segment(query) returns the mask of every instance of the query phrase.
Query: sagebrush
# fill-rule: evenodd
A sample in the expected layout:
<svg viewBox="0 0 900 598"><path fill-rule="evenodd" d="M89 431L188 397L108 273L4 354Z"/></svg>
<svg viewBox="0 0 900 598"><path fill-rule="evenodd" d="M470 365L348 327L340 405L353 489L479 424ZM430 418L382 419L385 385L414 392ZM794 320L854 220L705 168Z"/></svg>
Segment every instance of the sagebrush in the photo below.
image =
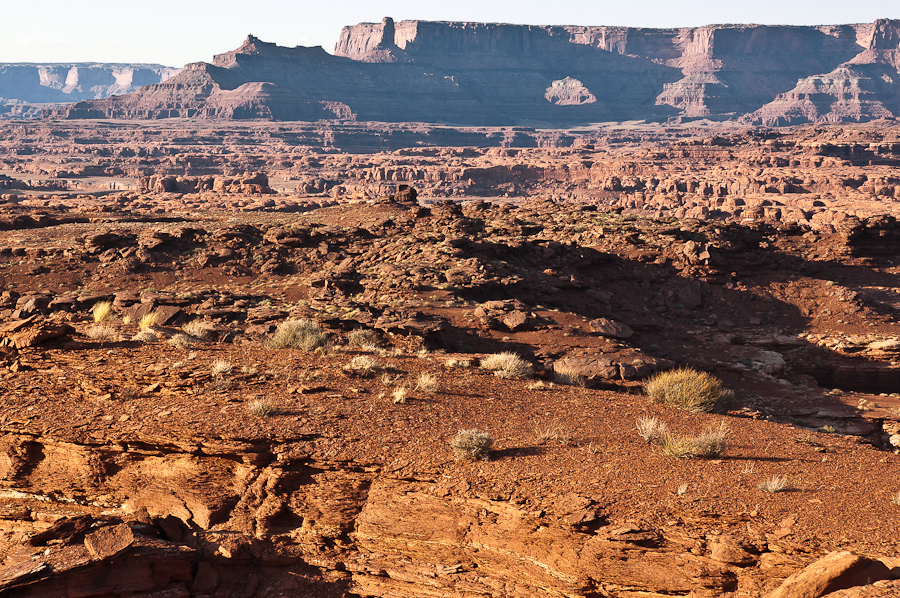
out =
<svg viewBox="0 0 900 598"><path fill-rule="evenodd" d="M481 359L481 368L493 371L495 376L502 378L531 378L533 374L533 369L532 365L517 354L512 352L504 352L487 356Z"/></svg>
<svg viewBox="0 0 900 598"><path fill-rule="evenodd" d="M709 412L721 410L730 405L733 396L730 390L724 388L720 380L711 374L690 368L680 368L673 370L663 371L654 375L645 382L644 389L652 402L668 404L692 412Z"/></svg>
<svg viewBox="0 0 900 598"><path fill-rule="evenodd" d="M325 332L319 324L313 321L304 319L289 319L280 323L275 331L268 340L267 345L272 348L293 348L308 351L312 351L319 347L325 346L327 339Z"/></svg>
<svg viewBox="0 0 900 598"><path fill-rule="evenodd" d="M457 460L479 460L486 459L489 453L493 443L492 439L488 433L479 431L478 429L461 429L451 441L451 445L454 455Z"/></svg>

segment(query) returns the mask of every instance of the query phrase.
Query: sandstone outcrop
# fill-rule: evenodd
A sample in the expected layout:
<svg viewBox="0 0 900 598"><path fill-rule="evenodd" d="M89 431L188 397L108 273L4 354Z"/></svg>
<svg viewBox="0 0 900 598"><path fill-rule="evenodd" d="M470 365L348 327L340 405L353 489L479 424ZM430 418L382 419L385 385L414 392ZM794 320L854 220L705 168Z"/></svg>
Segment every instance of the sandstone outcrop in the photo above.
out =
<svg viewBox="0 0 900 598"><path fill-rule="evenodd" d="M80 103L54 111L55 117L141 119L180 117L223 119L406 121L471 125L563 127L593 122L638 120L657 121L703 118L765 124L865 121L898 115L898 21L882 20L867 24L808 27L789 26L721 25L676 29L514 25L490 23L400 21L385 18L380 24L366 23L344 28L332 56L320 48L283 48L250 36L237 50L217 55L212 63L191 63L175 78L128 95Z"/></svg>

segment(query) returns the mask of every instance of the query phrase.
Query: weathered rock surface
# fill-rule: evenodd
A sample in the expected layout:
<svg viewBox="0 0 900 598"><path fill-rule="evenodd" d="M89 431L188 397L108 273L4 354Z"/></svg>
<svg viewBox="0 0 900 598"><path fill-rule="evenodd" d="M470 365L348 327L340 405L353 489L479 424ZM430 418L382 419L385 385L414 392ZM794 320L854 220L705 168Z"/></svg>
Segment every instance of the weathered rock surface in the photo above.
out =
<svg viewBox="0 0 900 598"><path fill-rule="evenodd" d="M864 586L879 581L895 578L891 571L884 563L857 555L846 550L832 553L816 561L800 571L787 578L777 590L769 594L768 598L818 598L831 592L856 586Z"/></svg>
<svg viewBox="0 0 900 598"><path fill-rule="evenodd" d="M92 558L99 560L114 558L125 551L133 545L136 539L130 527L124 523L116 525L104 527L85 536L84 544Z"/></svg>

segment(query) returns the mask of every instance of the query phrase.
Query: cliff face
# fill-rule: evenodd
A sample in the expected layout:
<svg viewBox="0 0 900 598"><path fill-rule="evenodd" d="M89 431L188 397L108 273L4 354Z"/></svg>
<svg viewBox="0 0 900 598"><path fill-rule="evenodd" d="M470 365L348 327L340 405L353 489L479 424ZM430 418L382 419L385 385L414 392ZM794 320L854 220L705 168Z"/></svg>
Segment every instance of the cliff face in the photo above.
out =
<svg viewBox="0 0 900 598"><path fill-rule="evenodd" d="M742 118L746 123L769 125L785 125L812 122L860 122L880 118L890 118L900 115L900 33L900 20L880 20L869 26L859 29L859 43L863 46L854 56L829 71L802 78L788 91L780 94L772 101Z"/></svg>
<svg viewBox="0 0 900 598"><path fill-rule="evenodd" d="M172 116L306 120L342 118L388 122L417 121L468 125L562 127L593 122L704 117L767 125L812 122L862 121L898 115L900 21L881 20L871 24L809 27L728 25L675 29L651 29L616 27L537 26L457 22L393 21L387 17L380 23L365 23L344 28L332 57L320 48L285 48L250 37L236 50L216 56L212 64L196 63L172 80L128 96L80 104L57 112L62 117L157 118Z"/></svg>
<svg viewBox="0 0 900 598"><path fill-rule="evenodd" d="M83 64L0 64L0 104L20 106L20 112L23 106L41 103L66 103L82 100L105 98L114 95L131 93L143 86L162 82L177 74L180 69L155 65L131 64ZM0 108L0 118L5 111Z"/></svg>

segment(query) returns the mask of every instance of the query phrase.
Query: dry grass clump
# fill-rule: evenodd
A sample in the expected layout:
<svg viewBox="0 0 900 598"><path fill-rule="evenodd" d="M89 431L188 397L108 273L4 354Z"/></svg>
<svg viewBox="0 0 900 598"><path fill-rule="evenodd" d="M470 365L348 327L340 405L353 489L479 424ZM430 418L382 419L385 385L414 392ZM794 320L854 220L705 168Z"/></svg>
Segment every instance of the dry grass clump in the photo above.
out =
<svg viewBox="0 0 900 598"><path fill-rule="evenodd" d="M731 391L723 388L720 380L708 373L695 370L691 368L681 368L673 370L659 372L645 382L645 391L653 403L662 403L674 406L692 412L710 412L727 406L733 397Z"/></svg>
<svg viewBox="0 0 900 598"><path fill-rule="evenodd" d="M459 431L450 443L456 460L479 460L486 459L492 446L493 442L489 434L480 431L476 429L464 429Z"/></svg>
<svg viewBox="0 0 900 598"><path fill-rule="evenodd" d="M355 330L349 333L348 338L348 344L353 347L356 347L362 350L373 352L379 350L378 341L378 334L373 330L364 328Z"/></svg>
<svg viewBox="0 0 900 598"><path fill-rule="evenodd" d="M192 320L186 323L182 327L182 331L187 334L196 338L205 339L209 336L210 331L203 323L201 320Z"/></svg>
<svg viewBox="0 0 900 598"><path fill-rule="evenodd" d="M268 347L277 349L286 348L292 348L311 351L326 345L327 337L321 326L317 323L309 320L292 318L281 322L266 343Z"/></svg>
<svg viewBox="0 0 900 598"><path fill-rule="evenodd" d="M159 340L157 335L149 330L141 330L131 339L143 343L155 342Z"/></svg>
<svg viewBox="0 0 900 598"><path fill-rule="evenodd" d="M445 363L446 368L455 368L459 367L462 368L466 368L471 367L473 361L466 359L449 358Z"/></svg>
<svg viewBox="0 0 900 598"><path fill-rule="evenodd" d="M219 359L213 362L211 366L211 374L216 377L222 376L231 372L233 368L231 363L227 361Z"/></svg>
<svg viewBox="0 0 900 598"><path fill-rule="evenodd" d="M94 322L98 324L107 321L111 319L113 315L113 303L110 301L102 301L95 304L91 310Z"/></svg>
<svg viewBox="0 0 900 598"><path fill-rule="evenodd" d="M636 421L636 427L639 435L649 444L656 445L660 443L669 433L668 425L664 422L653 416L641 416Z"/></svg>
<svg viewBox="0 0 900 598"><path fill-rule="evenodd" d="M568 446L574 444L574 439L573 435L563 428L556 426L550 426L540 429L536 432L536 441L540 444L550 443L555 444L560 444Z"/></svg>
<svg viewBox="0 0 900 598"><path fill-rule="evenodd" d="M757 486L758 489L764 492L770 493L774 493L786 491L793 489L794 486L790 479L784 476L779 476L775 475L760 482Z"/></svg>
<svg viewBox="0 0 900 598"><path fill-rule="evenodd" d="M701 458L716 458L723 455L727 447L726 437L731 431L723 421L717 426L710 426L694 439L695 446L694 451L694 456Z"/></svg>
<svg viewBox="0 0 900 598"><path fill-rule="evenodd" d="M113 327L98 324L90 327L85 331L86 336L98 342L103 343L112 340L116 337L116 331Z"/></svg>
<svg viewBox="0 0 900 598"><path fill-rule="evenodd" d="M256 399L248 402L246 407L248 412L252 415L258 417L267 417L276 413L276 406L274 401L268 398L262 398L260 399Z"/></svg>
<svg viewBox="0 0 900 598"><path fill-rule="evenodd" d="M141 317L139 321L138 328L143 331L157 325L159 319L159 315L157 311L153 311L148 313Z"/></svg>
<svg viewBox="0 0 900 598"><path fill-rule="evenodd" d="M372 377L379 368L380 370L380 364L377 359L367 355L357 355L351 359L349 363L344 366L344 370L352 374L364 377Z"/></svg>
<svg viewBox="0 0 900 598"><path fill-rule="evenodd" d="M891 497L891 502L896 505L900 506L900 491L899 491Z"/></svg>
<svg viewBox="0 0 900 598"><path fill-rule="evenodd" d="M191 347L193 343L190 337L183 333L177 333L170 338L167 342L174 347L185 349Z"/></svg>
<svg viewBox="0 0 900 598"><path fill-rule="evenodd" d="M668 434L661 438L659 446L661 451L664 455L676 458L694 458L695 437L688 435L682 435Z"/></svg>
<svg viewBox="0 0 900 598"><path fill-rule="evenodd" d="M439 383L436 375L426 372L421 372L417 379L416 390L420 390L427 393L435 393L439 388Z"/></svg>
<svg viewBox="0 0 900 598"><path fill-rule="evenodd" d="M410 393L409 389L405 386L400 386L395 389L392 393L392 399L393 403L398 404L405 404Z"/></svg>
<svg viewBox="0 0 900 598"><path fill-rule="evenodd" d="M508 379L521 378L531 378L533 374L533 369L531 364L520 357L518 354L510 352L504 352L484 357L481 361L481 368L493 371L495 376Z"/></svg>
<svg viewBox="0 0 900 598"><path fill-rule="evenodd" d="M587 378L573 369L571 368L562 367L558 368L554 368L553 377L553 381L558 384L580 387L586 386Z"/></svg>
<svg viewBox="0 0 900 598"><path fill-rule="evenodd" d="M723 455L727 447L726 437L731 431L724 422L708 427L698 435L683 434L675 434L670 432L666 423L651 416L643 416L636 421L636 427L639 435L650 444L658 447L663 454L674 458L717 458Z"/></svg>

